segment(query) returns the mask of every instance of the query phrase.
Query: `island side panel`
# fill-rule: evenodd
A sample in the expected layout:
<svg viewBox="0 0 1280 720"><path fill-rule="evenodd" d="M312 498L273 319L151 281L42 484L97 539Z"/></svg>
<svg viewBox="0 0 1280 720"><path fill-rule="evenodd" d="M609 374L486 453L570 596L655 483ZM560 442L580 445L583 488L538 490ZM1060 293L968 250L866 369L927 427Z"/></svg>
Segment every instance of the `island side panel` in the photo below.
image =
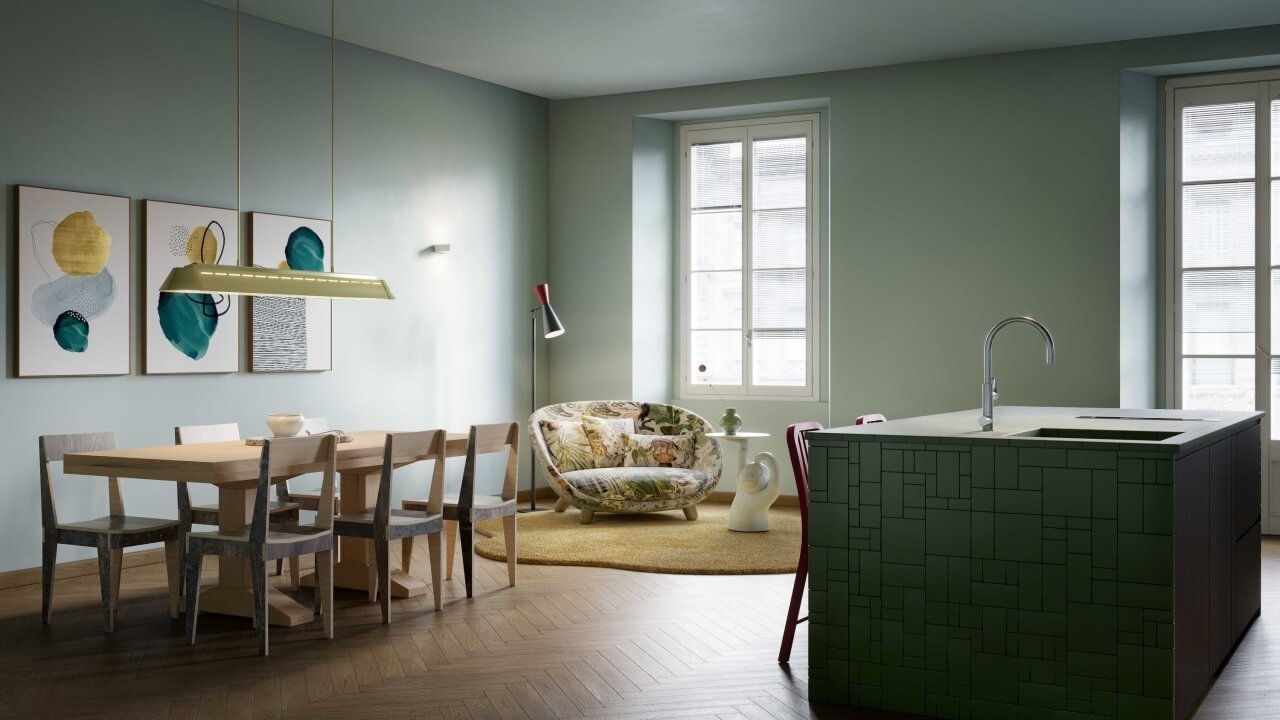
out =
<svg viewBox="0 0 1280 720"><path fill-rule="evenodd" d="M811 626L811 698L940 717L1017 718L1021 707L1050 711L1045 717L1166 718L1173 717L1173 463L1170 454L1088 449L1074 443L1000 445L962 441L831 435L816 439L810 472L821 479L812 501L811 603L819 611Z"/></svg>

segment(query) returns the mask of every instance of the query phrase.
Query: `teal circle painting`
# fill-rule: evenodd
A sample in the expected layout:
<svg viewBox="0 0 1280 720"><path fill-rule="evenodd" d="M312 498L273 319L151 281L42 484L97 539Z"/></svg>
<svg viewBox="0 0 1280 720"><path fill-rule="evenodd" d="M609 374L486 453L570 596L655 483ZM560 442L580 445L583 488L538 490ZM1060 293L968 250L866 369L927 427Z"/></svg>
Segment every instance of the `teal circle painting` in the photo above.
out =
<svg viewBox="0 0 1280 720"><path fill-rule="evenodd" d="M58 315L52 327L54 339L61 348L69 352L82 353L87 349L89 337L89 324L86 318L78 312L71 310L67 310Z"/></svg>
<svg viewBox="0 0 1280 720"><path fill-rule="evenodd" d="M205 356L218 325L217 305L209 294L185 294L160 292L157 309L161 328L166 338L175 349L193 360L199 360Z"/></svg>
<svg viewBox="0 0 1280 720"><path fill-rule="evenodd" d="M321 272L325 271L324 255L325 251L323 243L316 232L307 226L300 226L289 235L285 249L286 261L290 269L299 270Z"/></svg>

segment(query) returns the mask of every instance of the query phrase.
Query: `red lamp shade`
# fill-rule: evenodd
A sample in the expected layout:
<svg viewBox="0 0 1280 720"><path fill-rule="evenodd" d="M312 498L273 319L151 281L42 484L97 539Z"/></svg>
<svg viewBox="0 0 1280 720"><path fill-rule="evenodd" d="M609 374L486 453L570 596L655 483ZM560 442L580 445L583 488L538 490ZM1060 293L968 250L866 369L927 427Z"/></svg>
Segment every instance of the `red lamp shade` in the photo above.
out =
<svg viewBox="0 0 1280 720"><path fill-rule="evenodd" d="M540 303L543 314L544 337L548 339L554 338L564 334L565 330L549 301L549 286L545 282L534 286L533 290Z"/></svg>

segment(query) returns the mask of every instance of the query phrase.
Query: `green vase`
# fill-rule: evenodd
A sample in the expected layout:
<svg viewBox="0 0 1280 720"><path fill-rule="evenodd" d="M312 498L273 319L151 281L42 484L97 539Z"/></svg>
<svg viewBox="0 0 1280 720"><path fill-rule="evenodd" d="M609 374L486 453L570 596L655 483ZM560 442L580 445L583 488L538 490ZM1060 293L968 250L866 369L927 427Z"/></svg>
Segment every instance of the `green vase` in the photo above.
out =
<svg viewBox="0 0 1280 720"><path fill-rule="evenodd" d="M719 422L721 428L726 435L736 435L742 424L742 419L736 412L735 408L727 407Z"/></svg>

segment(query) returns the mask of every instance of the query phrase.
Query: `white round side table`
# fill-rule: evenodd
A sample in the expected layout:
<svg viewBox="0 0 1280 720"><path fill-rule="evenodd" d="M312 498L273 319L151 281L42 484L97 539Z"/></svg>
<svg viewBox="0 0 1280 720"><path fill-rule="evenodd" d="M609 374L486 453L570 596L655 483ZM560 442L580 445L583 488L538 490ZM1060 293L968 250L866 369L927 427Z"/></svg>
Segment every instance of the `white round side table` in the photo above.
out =
<svg viewBox="0 0 1280 720"><path fill-rule="evenodd" d="M728 530L742 532L765 532L769 530L768 510L780 494L780 475L776 459L771 453L763 452L757 455L754 462L748 462L750 440L769 437L770 433L750 432L739 432L732 435L720 432L706 434L718 440L732 442L738 447L738 484L731 506L728 521Z"/></svg>

